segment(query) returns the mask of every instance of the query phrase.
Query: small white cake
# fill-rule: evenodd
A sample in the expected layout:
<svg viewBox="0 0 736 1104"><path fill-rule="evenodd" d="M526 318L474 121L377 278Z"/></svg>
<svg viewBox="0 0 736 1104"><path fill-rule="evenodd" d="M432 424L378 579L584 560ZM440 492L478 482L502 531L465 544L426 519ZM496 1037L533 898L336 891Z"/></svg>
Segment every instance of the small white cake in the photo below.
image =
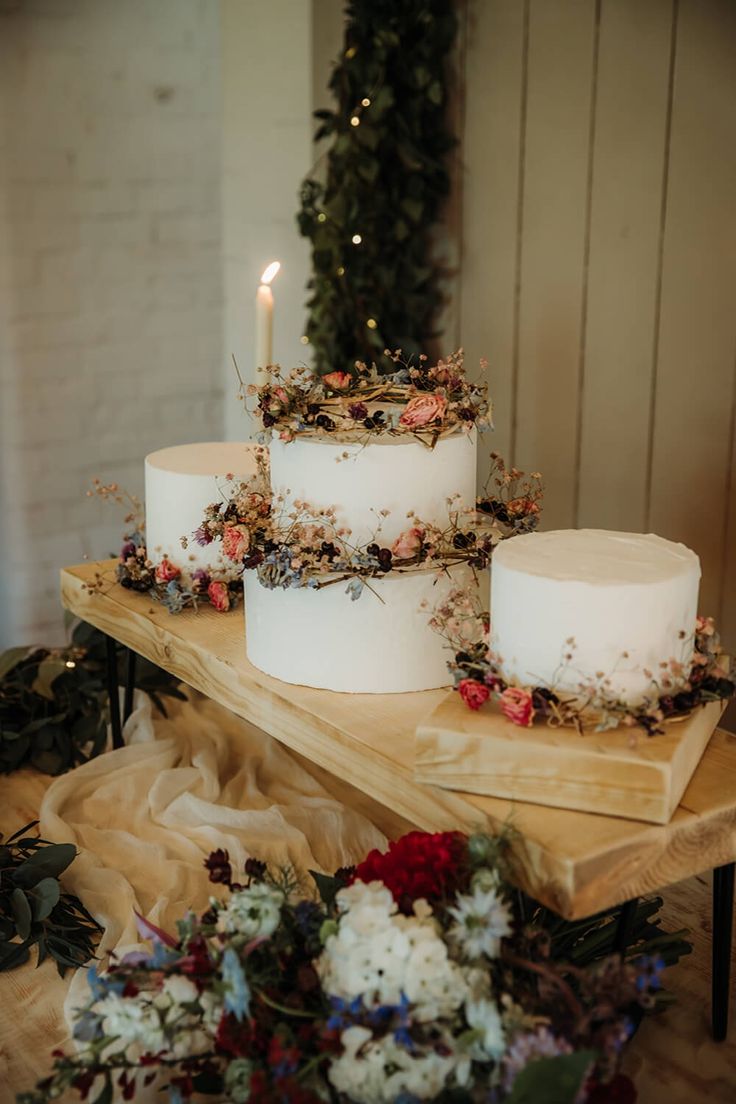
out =
<svg viewBox="0 0 736 1104"><path fill-rule="evenodd" d="M227 500L235 484L252 477L257 472L252 445L229 442L207 442L181 445L162 449L149 454L145 460L145 490L146 546L148 556L156 565L165 557L178 567L190 573L199 568L220 568L225 575L238 576L234 564L223 557L221 543L201 547L192 538L192 533L200 526L207 506L214 502ZM188 538L188 549L182 549L181 537ZM234 477L234 484L229 482L228 476Z"/></svg>
<svg viewBox="0 0 736 1104"><path fill-rule="evenodd" d="M245 571L246 633L248 658L258 669L285 682L349 693L393 693L428 690L447 686L451 681L447 666L453 655L444 640L429 627L430 612L420 606L425 601L432 607L442 600L453 586L467 586L473 582L469 568L453 569L451 577L436 570L405 573L392 572L385 576L367 580L374 593L367 590L354 602L346 592L346 581L317 590L306 587L266 590L252 571Z"/></svg>
<svg viewBox="0 0 736 1104"><path fill-rule="evenodd" d="M634 705L651 693L662 663L675 658L687 667L692 657L701 568L697 555L683 545L653 535L593 530L562 530L524 535L501 543L494 551L491 588L491 651L504 678L515 685L544 686L575 693L582 683L610 677L605 691Z"/></svg>
<svg viewBox="0 0 736 1104"><path fill-rule="evenodd" d="M419 519L446 527L448 520L447 498L459 494L458 503L469 507L475 504L477 436L474 429L470 434L460 433L440 438L433 449L410 437L383 435L371 439L367 444L341 443L320 437L297 437L289 443L274 438L269 445L272 491L285 494L287 510L295 499L320 507L335 506L339 518L352 529L352 541L358 545L372 540L380 521L381 527L378 543L389 546L408 525L407 511L413 509ZM379 516L379 510L391 511L385 519Z"/></svg>

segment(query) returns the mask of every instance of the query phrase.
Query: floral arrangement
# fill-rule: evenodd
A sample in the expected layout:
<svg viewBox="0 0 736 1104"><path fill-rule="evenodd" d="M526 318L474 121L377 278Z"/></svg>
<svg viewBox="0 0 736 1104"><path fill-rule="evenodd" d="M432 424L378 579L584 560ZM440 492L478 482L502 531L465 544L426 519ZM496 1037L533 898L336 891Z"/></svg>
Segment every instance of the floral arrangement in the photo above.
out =
<svg viewBox="0 0 736 1104"><path fill-rule="evenodd" d="M357 868L315 877L322 899L301 895L295 876L249 859L243 882L235 882L227 852L215 851L205 862L211 881L229 893L214 898L203 916L182 919L175 938L140 919L141 934L153 941L153 953L135 952L113 961L104 975L90 969L90 999L77 1015L74 1033L79 1051L71 1057L56 1051L53 1073L19 1098L20 1104L41 1104L74 1088L81 1098L109 1101L116 1086L127 1101L146 1085L165 1091L173 1104L202 1093L237 1104L312 1104L326 1100L371 1104L434 1101L582 1104L635 1100L633 1084L618 1071L622 1050L643 1011L655 1007L664 960L658 956L588 958L586 966L556 959L548 933L521 913L518 896L506 882L506 839L450 832L433 835L414 831L391 845L387 853L372 852ZM653 947L664 943L656 924L644 928ZM598 947L604 942L594 920L587 925Z"/></svg>
<svg viewBox="0 0 736 1104"><path fill-rule="evenodd" d="M353 371L337 370L320 375L303 366L284 376L278 366L267 367L268 379L262 386L248 385L245 395L257 397L256 412L268 437L276 430L284 441L292 440L297 435L334 435L338 440L365 441L378 434L412 436L431 449L442 436L490 425L490 407L486 385L473 383L466 377L462 349L431 366L423 353L416 360L404 359L401 350L386 352L396 367L389 374L381 374L375 365L356 361Z"/></svg>
<svg viewBox="0 0 736 1104"><path fill-rule="evenodd" d="M260 455L260 473L247 483L241 484L228 502L211 504L193 539L203 546L220 539L225 555L247 570L255 570L262 585L270 589L306 586L316 588L347 582L347 591L355 601L372 582L391 571L401 572L434 569L442 572L463 563L478 571L488 566L494 545L505 537L534 530L538 522L542 492L538 472L528 477L516 469L507 470L499 456L493 456L492 491L487 489L474 508L460 508L453 499L448 500L448 525L442 529L409 513L407 528L388 546L381 541L381 525L388 512L377 511L375 532L368 542L358 545L351 540L351 530L341 524L333 507L318 508L304 502L288 503L283 495L271 496L264 453Z"/></svg>
<svg viewBox="0 0 736 1104"><path fill-rule="evenodd" d="M162 603L171 613L178 613L187 608L197 608L200 602L208 603L219 612L226 612L237 605L242 591L240 580L232 573L212 571L201 568L190 571L165 556L157 563L149 557L145 543L145 528L143 507L138 497L121 489L117 483L104 484L96 478L91 489L86 492L88 497L97 496L104 501L126 506L125 524L130 527L124 538L116 570L116 580L123 588L146 594L151 598ZM86 587L90 590L103 590L106 584L103 574L98 574L93 582Z"/></svg>
<svg viewBox="0 0 736 1104"><path fill-rule="evenodd" d="M50 956L56 963L59 974L63 977L67 969L81 967L93 957L94 948L101 931L100 927L75 896L62 892L58 879L75 858L76 850L72 844L54 844L27 833L36 827L37 822L31 822L5 839L0 834L0 972L22 965L30 959L31 949L36 948L38 966Z"/></svg>
<svg viewBox="0 0 736 1104"><path fill-rule="evenodd" d="M639 704L634 706L616 697L612 689L610 676L602 674L581 680L576 694L561 691L554 686L523 687L510 684L503 676L499 658L489 650L490 619L480 608L475 595L459 588L450 593L442 604L434 610L430 625L448 640L456 655L450 666L457 689L469 709L478 710L489 701L496 702L506 717L516 725L530 727L537 718L554 727L571 726L581 732L587 727L599 732L613 729L621 725L643 728L649 736L661 733L663 722L684 718L709 701L731 699L736 693L736 681L730 671L712 618L698 617L694 631L692 660L688 667L675 657L662 662L658 671L644 672L651 680L651 693ZM575 640L570 638L565 644L560 671L574 660Z"/></svg>

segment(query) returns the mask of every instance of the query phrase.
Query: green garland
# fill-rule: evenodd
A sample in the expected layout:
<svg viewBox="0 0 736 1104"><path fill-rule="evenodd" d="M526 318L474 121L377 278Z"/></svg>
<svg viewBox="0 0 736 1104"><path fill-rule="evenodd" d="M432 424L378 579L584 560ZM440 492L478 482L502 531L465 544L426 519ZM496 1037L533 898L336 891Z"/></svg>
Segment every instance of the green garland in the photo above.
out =
<svg viewBox="0 0 736 1104"><path fill-rule="evenodd" d="M312 241L312 271L306 335L314 351L314 368L320 373L351 368L356 359L388 368L394 366L382 358L385 349L402 349L406 357L426 351L443 297L441 288L442 268L433 256L432 231L450 187L446 156L456 141L447 129L447 63L458 27L453 0L351 0L346 9L345 47L328 84L338 103L335 110L314 113L322 123L315 138L332 137L324 185L311 176L303 182L298 223L301 234Z"/></svg>

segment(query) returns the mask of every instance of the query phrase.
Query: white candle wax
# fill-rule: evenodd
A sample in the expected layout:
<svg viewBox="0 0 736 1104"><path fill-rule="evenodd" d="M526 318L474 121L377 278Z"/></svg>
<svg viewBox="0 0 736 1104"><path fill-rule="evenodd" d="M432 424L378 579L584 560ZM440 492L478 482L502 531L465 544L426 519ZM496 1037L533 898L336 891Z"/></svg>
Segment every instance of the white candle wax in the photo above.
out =
<svg viewBox="0 0 736 1104"><path fill-rule="evenodd" d="M265 367L272 363L273 311L273 292L268 284L262 283L258 286L256 301L256 367Z"/></svg>

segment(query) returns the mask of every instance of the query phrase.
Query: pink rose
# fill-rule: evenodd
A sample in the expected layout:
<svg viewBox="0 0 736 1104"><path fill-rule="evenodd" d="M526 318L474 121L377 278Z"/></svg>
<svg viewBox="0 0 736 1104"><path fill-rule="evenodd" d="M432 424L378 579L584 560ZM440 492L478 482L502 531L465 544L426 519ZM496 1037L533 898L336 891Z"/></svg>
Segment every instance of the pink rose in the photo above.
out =
<svg viewBox="0 0 736 1104"><path fill-rule="evenodd" d="M250 545L250 535L246 527L242 525L226 525L223 530L222 542L224 554L233 561L242 561L249 549Z"/></svg>
<svg viewBox="0 0 736 1104"><path fill-rule="evenodd" d="M427 425L436 420L441 419L445 412L447 404L446 398L442 395L435 393L420 394L410 400L399 420L399 424L407 428L419 428Z"/></svg>
<svg viewBox="0 0 736 1104"><path fill-rule="evenodd" d="M392 556L398 559L411 559L420 551L425 531L417 527L413 527L401 533L392 546Z"/></svg>
<svg viewBox="0 0 736 1104"><path fill-rule="evenodd" d="M507 687L500 695L500 702L502 711L515 725L529 727L531 726L535 713L531 691L516 687Z"/></svg>
<svg viewBox="0 0 736 1104"><path fill-rule="evenodd" d="M273 394L284 406L288 405L289 400L288 395L284 388L280 386L273 387Z"/></svg>
<svg viewBox="0 0 736 1104"><path fill-rule="evenodd" d="M539 505L532 499L528 497L520 497L509 501L506 505L507 512L510 517L519 517L540 513Z"/></svg>
<svg viewBox="0 0 736 1104"><path fill-rule="evenodd" d="M458 684L458 690L463 700L468 707L473 710L478 710L489 698L490 692L487 686L471 678L464 678Z"/></svg>
<svg viewBox="0 0 736 1104"><path fill-rule="evenodd" d="M171 563L168 559L164 557L160 564L156 568L155 574L157 579L162 582L169 582L179 577L181 573L180 569Z"/></svg>
<svg viewBox="0 0 736 1104"><path fill-rule="evenodd" d="M349 373L340 371L334 371L323 376L322 381L327 387L333 390L345 390L350 386L352 377Z"/></svg>
<svg viewBox="0 0 736 1104"><path fill-rule="evenodd" d="M207 589L208 598L215 609L221 612L227 612L230 606L230 599L227 584L220 581L215 581L210 583Z"/></svg>

